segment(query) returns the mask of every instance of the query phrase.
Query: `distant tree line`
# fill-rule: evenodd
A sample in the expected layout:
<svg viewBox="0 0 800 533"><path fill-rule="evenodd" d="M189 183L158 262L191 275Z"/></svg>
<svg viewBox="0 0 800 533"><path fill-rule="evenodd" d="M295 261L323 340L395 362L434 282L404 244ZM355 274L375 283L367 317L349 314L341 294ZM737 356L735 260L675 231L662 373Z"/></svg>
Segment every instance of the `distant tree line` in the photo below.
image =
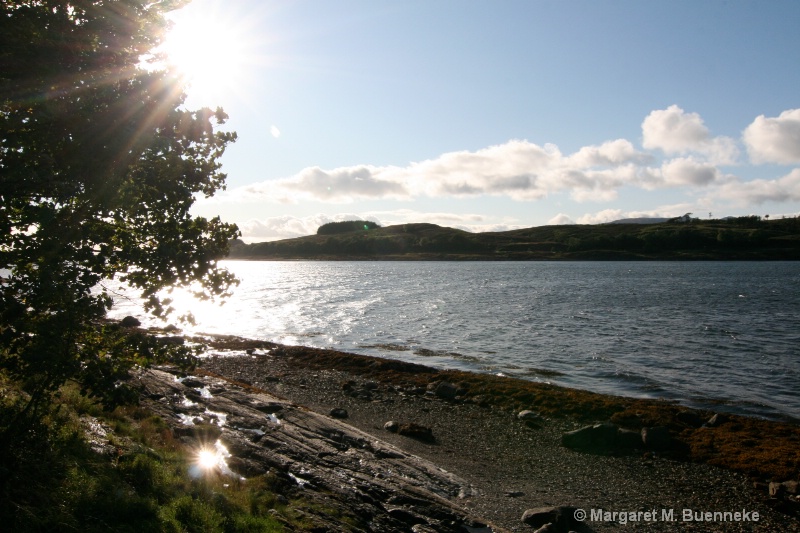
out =
<svg viewBox="0 0 800 533"><path fill-rule="evenodd" d="M365 221L357 220L355 221L346 221L326 223L318 228L317 235L333 235L359 231L366 231L376 229L380 227L377 223L370 221Z"/></svg>
<svg viewBox="0 0 800 533"><path fill-rule="evenodd" d="M234 243L231 257L269 258L404 257L408 258L447 255L454 259L463 258L503 259L636 258L800 258L800 219L790 219L765 221L755 216L715 220L666 223L644 225L577 225L547 226L493 233L474 233L428 224L409 224L379 228L377 224L361 221L334 223L321 227L317 235L248 245Z"/></svg>

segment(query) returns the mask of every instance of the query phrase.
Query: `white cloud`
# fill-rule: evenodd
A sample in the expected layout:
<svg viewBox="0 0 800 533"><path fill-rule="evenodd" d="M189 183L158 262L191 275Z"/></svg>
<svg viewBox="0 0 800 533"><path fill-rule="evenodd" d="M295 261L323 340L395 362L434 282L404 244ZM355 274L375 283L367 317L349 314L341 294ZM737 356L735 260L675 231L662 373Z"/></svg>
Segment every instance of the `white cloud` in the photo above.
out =
<svg viewBox="0 0 800 533"><path fill-rule="evenodd" d="M782 112L778 118L766 118L763 114L756 118L744 131L742 137L747 147L748 153L752 161L756 163L800 164L800 108Z"/></svg>
<svg viewBox="0 0 800 533"><path fill-rule="evenodd" d="M576 223L567 215L563 213L559 213L559 214L552 218L547 222L547 225L572 225Z"/></svg>
<svg viewBox="0 0 800 533"><path fill-rule="evenodd" d="M643 141L642 146L647 149L660 150L669 155L695 153L700 154L717 164L734 164L738 157L739 151L734 140L728 137L712 137L699 114L695 113L687 113L677 105L672 105L664 110L654 110L645 118L642 124Z"/></svg>
<svg viewBox="0 0 800 533"><path fill-rule="evenodd" d="M332 169L309 167L290 177L266 181L226 191L210 199L200 199L197 204L209 203L226 204L238 209L247 203L252 212L255 205L266 202L338 204L362 201L470 198L500 197L517 201L541 201L549 197L577 202L608 203L618 199L620 192L664 190L693 198L691 204L674 210L658 209L662 216L676 216L692 210L722 212L723 204L743 206L772 202L800 201L800 178L797 170L779 178L747 181L723 171L721 165L728 165L738 158L738 150L733 140L727 137L713 137L700 116L675 106L653 111L642 121L643 151L624 138L584 147L566 155L554 144L539 145L525 140L515 140L473 151L450 152L431 159L400 166L359 165ZM764 162L800 163L800 109L785 111L777 118L757 117L741 136L753 160ZM384 221L384 225L413 222L426 222L473 231L500 231L522 227L516 221L471 214L429 213L407 210L359 214ZM324 221L319 216L302 219L284 217L240 223L246 238L272 239L311 234L324 222L338 220L339 215ZM594 223L641 216L658 216L658 211L639 215L610 206L593 214L559 213L549 223Z"/></svg>
<svg viewBox="0 0 800 533"><path fill-rule="evenodd" d="M677 206L670 206L660 207L654 210L632 211L625 211L621 209L607 209L594 213L588 213L583 215L577 219L577 223L582 224L602 224L624 219L649 218L670 218L686 212L688 205L684 204Z"/></svg>
<svg viewBox="0 0 800 533"><path fill-rule="evenodd" d="M272 125L270 129L270 134L275 138L276 138L280 137L281 133L279 129L274 125Z"/></svg>
<svg viewBox="0 0 800 533"><path fill-rule="evenodd" d="M318 214L306 217L280 216L263 219L251 219L239 225L244 242L262 242L313 235L321 225L331 222L354 220L367 220L375 222L382 226L386 226L410 223L430 223L472 232L506 231L528 227L508 221L493 221L483 215L440 212L423 212L407 209L358 213L340 213L332 215Z"/></svg>
<svg viewBox="0 0 800 533"><path fill-rule="evenodd" d="M377 222L374 218L345 213L341 213L332 216L321 214L305 217L283 216L271 217L264 219L252 219L238 225L242 233L242 239L247 242L261 242L299 237L316 234L317 229L322 225L331 222L351 220L369 220Z"/></svg>
<svg viewBox="0 0 800 533"><path fill-rule="evenodd" d="M716 166L699 161L692 158L678 158L666 162L662 165L661 172L664 183L669 186L678 186L687 185L700 187L708 185L722 178L722 174Z"/></svg>
<svg viewBox="0 0 800 533"><path fill-rule="evenodd" d="M713 197L727 200L738 206L759 205L768 202L775 202L779 203L800 201L800 169L794 169L786 175L776 180L759 179L748 181L731 181L714 190Z"/></svg>
<svg viewBox="0 0 800 533"><path fill-rule="evenodd" d="M597 146L585 147L571 156L564 156L555 145L540 146L523 140L516 140L472 152L466 151L446 153L434 159L409 164L405 167L378 167L364 165L327 170L312 166L289 178L262 182L233 190L222 196L243 201L267 201L293 203L304 200L343 203L366 199L385 199L408 200L420 197L454 197L503 196L520 201L541 199L553 193L569 191L576 200L614 198L616 188L635 181L637 164L650 160L648 155L636 151L629 142L620 139Z"/></svg>

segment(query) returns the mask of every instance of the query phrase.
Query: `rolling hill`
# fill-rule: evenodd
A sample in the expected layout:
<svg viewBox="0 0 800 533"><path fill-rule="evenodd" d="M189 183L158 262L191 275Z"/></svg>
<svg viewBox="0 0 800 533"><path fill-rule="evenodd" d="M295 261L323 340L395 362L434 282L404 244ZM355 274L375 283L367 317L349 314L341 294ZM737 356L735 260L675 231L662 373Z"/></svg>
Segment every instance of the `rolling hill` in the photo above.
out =
<svg viewBox="0 0 800 533"><path fill-rule="evenodd" d="M662 260L769 259L773 260L800 259L800 218L766 221L756 217L740 217L722 220L671 221L653 224L621 223L617 224L544 226L501 232L472 233L461 230L423 223L395 225L327 235L316 235L276 241L246 244L239 240L232 242L229 258L256 260L575 260Z"/></svg>

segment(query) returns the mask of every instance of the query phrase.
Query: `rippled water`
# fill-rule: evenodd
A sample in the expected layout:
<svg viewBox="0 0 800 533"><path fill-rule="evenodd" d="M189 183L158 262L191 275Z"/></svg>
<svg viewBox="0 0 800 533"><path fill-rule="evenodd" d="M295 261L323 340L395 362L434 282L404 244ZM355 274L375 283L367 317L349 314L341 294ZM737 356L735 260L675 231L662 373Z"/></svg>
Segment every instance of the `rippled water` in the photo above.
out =
<svg viewBox="0 0 800 533"><path fill-rule="evenodd" d="M620 395L677 399L685 404L753 415L800 420L800 262L581 262L567 263L513 262L226 262L242 281L232 298L221 309L189 302L199 321L196 331L233 334L291 344L327 347L444 367L497 373ZM130 302L120 302L116 316L134 313Z"/></svg>

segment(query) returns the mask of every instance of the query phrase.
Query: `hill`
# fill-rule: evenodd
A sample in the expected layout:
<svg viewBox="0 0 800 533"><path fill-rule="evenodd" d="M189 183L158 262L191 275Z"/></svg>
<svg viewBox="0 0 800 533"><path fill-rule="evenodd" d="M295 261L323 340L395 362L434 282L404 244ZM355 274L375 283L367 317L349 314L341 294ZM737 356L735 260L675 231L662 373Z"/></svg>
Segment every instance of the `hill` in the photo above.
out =
<svg viewBox="0 0 800 533"><path fill-rule="evenodd" d="M545 226L501 232L472 233L461 230L422 223L397 225L332 235L316 235L276 241L248 244L238 241L232 242L230 259L273 260L301 259L312 260L631 260L800 259L800 219L762 220L758 217L740 217L732 219L682 222L672 221L654 224L625 224Z"/></svg>

